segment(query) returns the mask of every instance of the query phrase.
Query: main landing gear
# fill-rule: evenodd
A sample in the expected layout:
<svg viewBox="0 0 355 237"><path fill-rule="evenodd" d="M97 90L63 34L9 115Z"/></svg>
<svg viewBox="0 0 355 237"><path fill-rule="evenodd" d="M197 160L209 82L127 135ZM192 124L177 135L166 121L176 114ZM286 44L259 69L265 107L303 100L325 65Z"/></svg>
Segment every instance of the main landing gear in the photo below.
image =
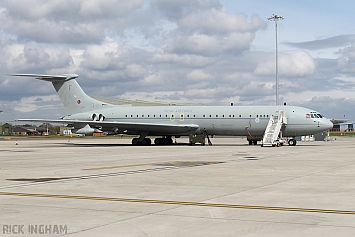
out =
<svg viewBox="0 0 355 237"><path fill-rule="evenodd" d="M132 141L132 145L137 146L149 146L153 143L152 142L150 138L145 138L139 137L141 138L133 138ZM171 136L166 136L161 138L157 138L154 140L154 144L157 145L171 145L173 144L173 140L172 140Z"/></svg>
<svg viewBox="0 0 355 237"><path fill-rule="evenodd" d="M157 145L171 145L173 144L173 140L172 140L171 136L167 136L162 138L157 138L154 140L154 144Z"/></svg>
<svg viewBox="0 0 355 237"><path fill-rule="evenodd" d="M139 146L137 145L147 146L151 145L151 139L149 138L145 138L141 141L140 142L139 138L133 138L132 141L132 145Z"/></svg>

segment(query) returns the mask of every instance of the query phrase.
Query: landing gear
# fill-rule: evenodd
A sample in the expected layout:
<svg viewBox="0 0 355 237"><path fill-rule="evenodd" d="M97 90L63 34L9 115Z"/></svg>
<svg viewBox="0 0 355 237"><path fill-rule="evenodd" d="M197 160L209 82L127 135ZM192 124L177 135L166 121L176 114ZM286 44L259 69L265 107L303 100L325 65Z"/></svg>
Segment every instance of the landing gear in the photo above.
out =
<svg viewBox="0 0 355 237"><path fill-rule="evenodd" d="M139 141L139 138L133 138L132 141L132 145L136 146L140 145L147 146L151 145L151 139L149 138L145 138L141 141Z"/></svg>
<svg viewBox="0 0 355 237"><path fill-rule="evenodd" d="M173 140L172 140L171 136L167 136L162 138L157 138L154 140L154 144L157 145L171 145L173 144Z"/></svg>
<svg viewBox="0 0 355 237"><path fill-rule="evenodd" d="M288 142L289 146L296 146L296 142L297 143L295 139L290 139Z"/></svg>

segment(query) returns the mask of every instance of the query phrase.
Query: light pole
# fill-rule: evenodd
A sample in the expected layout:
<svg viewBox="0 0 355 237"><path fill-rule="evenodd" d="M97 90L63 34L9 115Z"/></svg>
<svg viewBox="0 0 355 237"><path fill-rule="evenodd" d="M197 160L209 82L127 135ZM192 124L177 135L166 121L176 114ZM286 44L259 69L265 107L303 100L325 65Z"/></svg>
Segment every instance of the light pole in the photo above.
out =
<svg viewBox="0 0 355 237"><path fill-rule="evenodd" d="M277 23L279 20L283 20L284 18L283 16L279 16L274 14L272 16L267 19L270 21L274 21L275 23L276 41L276 105L279 105L279 101L278 80L278 52L277 29Z"/></svg>

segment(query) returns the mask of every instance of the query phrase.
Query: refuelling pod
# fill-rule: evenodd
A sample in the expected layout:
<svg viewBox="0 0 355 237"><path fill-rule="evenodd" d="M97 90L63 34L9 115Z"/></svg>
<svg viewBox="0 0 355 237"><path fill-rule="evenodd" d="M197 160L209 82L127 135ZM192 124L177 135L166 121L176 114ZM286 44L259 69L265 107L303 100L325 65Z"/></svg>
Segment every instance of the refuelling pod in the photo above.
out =
<svg viewBox="0 0 355 237"><path fill-rule="evenodd" d="M73 129L72 132L76 134L80 134L91 135L98 129L92 128L88 125L90 124L86 124L84 127L76 129Z"/></svg>

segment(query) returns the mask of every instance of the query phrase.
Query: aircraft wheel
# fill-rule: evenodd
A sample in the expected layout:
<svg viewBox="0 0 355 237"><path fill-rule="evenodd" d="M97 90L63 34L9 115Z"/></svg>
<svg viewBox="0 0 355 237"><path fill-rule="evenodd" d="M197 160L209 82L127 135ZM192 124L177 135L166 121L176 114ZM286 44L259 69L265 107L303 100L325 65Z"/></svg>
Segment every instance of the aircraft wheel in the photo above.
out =
<svg viewBox="0 0 355 237"><path fill-rule="evenodd" d="M296 140L292 139L291 138L288 142L289 145L291 146L295 146L296 144Z"/></svg>
<svg viewBox="0 0 355 237"><path fill-rule="evenodd" d="M156 138L154 141L154 144L157 145L161 145L161 141L160 138Z"/></svg>
<svg viewBox="0 0 355 237"><path fill-rule="evenodd" d="M146 146L152 145L151 144L151 139L147 138L144 138L142 142L141 141L141 145Z"/></svg>
<svg viewBox="0 0 355 237"><path fill-rule="evenodd" d="M253 144L253 141L250 140L248 141L250 146L251 145Z"/></svg>
<svg viewBox="0 0 355 237"><path fill-rule="evenodd" d="M257 141L255 141L257 140L253 141L253 145L257 145Z"/></svg>
<svg viewBox="0 0 355 237"><path fill-rule="evenodd" d="M139 143L138 138L133 138L132 141L132 145L136 145L134 146L139 145Z"/></svg>

